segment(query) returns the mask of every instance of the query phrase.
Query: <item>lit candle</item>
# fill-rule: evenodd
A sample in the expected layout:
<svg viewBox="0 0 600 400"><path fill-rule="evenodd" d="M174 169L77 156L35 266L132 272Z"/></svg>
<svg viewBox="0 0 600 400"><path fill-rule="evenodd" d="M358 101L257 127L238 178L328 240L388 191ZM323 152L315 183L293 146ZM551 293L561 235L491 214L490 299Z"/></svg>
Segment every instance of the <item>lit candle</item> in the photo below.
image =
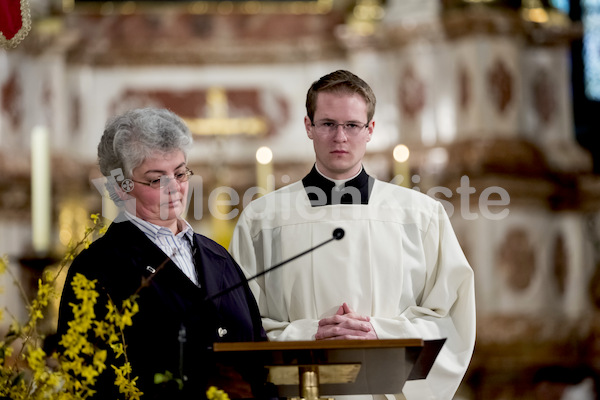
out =
<svg viewBox="0 0 600 400"><path fill-rule="evenodd" d="M31 141L31 203L32 225L32 243L34 252L38 254L47 254L50 248L51 208L51 183L50 154L48 133L45 127L37 126L32 130Z"/></svg>
<svg viewBox="0 0 600 400"><path fill-rule="evenodd" d="M270 148L262 146L256 152L256 158L257 162L256 167L256 176L257 186L259 189L259 196L268 193L274 189L274 182L272 162L273 154Z"/></svg>
<svg viewBox="0 0 600 400"><path fill-rule="evenodd" d="M410 187L410 171L408 159L410 154L409 150L407 146L402 144L400 144L395 147L393 151L394 165L394 180L398 185L406 187Z"/></svg>

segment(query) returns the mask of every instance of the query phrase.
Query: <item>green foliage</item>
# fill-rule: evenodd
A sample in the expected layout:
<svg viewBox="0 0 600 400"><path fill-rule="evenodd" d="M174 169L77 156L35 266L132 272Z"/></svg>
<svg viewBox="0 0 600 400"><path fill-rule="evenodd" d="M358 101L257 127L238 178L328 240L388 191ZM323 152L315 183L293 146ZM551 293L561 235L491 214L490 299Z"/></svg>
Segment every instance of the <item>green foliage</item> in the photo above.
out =
<svg viewBox="0 0 600 400"><path fill-rule="evenodd" d="M177 385L178 390L183 390L183 382L181 379L177 378L174 377L172 372L168 371L167 371L163 374L157 373L154 377L154 384L159 385L167 385L173 383Z"/></svg>

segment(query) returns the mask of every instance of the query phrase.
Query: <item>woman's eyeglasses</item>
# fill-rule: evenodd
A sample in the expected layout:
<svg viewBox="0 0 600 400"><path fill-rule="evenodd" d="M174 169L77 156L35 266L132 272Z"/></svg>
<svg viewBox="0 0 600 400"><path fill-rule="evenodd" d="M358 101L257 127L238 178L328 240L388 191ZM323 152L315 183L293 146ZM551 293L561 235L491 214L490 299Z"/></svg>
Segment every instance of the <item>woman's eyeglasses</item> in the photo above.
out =
<svg viewBox="0 0 600 400"><path fill-rule="evenodd" d="M139 181L131 179L133 182L145 185L150 187L154 189L161 189L168 186L172 180L176 180L177 182L182 183L188 181L189 177L193 175L193 171L186 168L185 172L176 173L173 178L168 176L164 175L159 178L144 182L145 181Z"/></svg>

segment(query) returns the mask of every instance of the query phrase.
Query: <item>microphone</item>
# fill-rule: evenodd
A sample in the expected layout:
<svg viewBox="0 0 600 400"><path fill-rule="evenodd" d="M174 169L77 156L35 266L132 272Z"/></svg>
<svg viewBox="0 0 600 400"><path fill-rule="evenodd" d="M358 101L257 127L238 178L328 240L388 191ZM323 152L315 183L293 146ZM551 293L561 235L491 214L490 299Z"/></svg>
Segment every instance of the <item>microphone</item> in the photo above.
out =
<svg viewBox="0 0 600 400"><path fill-rule="evenodd" d="M251 281L288 263L319 248L320 247L334 240L339 240L343 238L346 232L341 228L337 228L332 232L332 237L317 245L296 255L273 266L261 272L223 290L205 298L206 301L214 299L228 293L233 290L238 288L246 283Z"/></svg>
<svg viewBox="0 0 600 400"><path fill-rule="evenodd" d="M336 228L333 232L333 237L335 240L339 240L343 238L345 233L345 231L341 228Z"/></svg>

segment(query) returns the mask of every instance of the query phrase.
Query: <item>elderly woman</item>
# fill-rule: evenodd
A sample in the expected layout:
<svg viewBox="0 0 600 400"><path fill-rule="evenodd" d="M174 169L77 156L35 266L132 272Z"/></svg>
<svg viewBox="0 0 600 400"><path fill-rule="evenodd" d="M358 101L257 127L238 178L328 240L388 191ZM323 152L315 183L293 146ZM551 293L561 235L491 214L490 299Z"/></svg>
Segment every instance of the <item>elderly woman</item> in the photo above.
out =
<svg viewBox="0 0 600 400"><path fill-rule="evenodd" d="M103 175L109 178L108 187L112 197L123 210L104 235L76 257L69 270L60 305L58 334L63 335L69 328L68 323L74 319L71 303L78 303L71 283L77 273L98 281L95 288L101 293L95 310L99 320L105 315L108 299L120 307L122 301L137 292L139 311L133 318L132 326L125 328L126 355L132 366L132 376L138 376L137 386L144 392L143 398L175 398L182 393L164 393L154 382L156 374L170 374L184 382L184 397L200 398L204 393L207 376L212 370L208 348L217 341L257 341L266 340L256 303L247 285L209 300L214 295L245 279L239 267L225 249L213 241L193 231L190 225L181 217L185 208L191 171L187 166L187 152L192 142L190 131L179 117L167 110L147 108L129 111L109 121L98 146L99 165ZM97 384L98 398L116 398L112 369L109 365Z"/></svg>

